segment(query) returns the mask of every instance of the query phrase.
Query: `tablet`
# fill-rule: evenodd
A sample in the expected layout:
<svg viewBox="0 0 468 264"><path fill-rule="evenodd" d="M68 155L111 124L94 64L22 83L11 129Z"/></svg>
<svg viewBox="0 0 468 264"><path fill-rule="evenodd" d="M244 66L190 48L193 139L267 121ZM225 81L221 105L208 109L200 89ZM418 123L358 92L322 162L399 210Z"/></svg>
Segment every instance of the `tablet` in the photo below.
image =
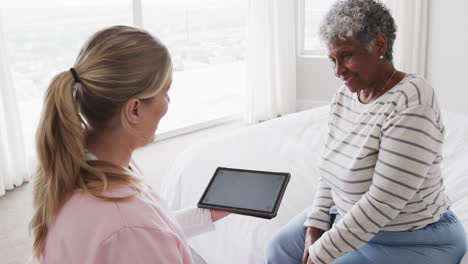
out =
<svg viewBox="0 0 468 264"><path fill-rule="evenodd" d="M282 172L272 172L230 168L218 167L202 196L198 204L198 208L204 208L220 210L246 215L270 219L275 217L290 178L290 174Z"/></svg>

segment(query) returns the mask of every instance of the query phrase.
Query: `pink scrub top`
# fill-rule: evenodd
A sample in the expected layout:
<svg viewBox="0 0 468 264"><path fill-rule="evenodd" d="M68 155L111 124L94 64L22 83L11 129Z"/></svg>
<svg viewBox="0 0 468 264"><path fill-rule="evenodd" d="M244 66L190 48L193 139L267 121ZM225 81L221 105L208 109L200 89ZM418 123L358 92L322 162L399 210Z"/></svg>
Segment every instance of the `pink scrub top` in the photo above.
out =
<svg viewBox="0 0 468 264"><path fill-rule="evenodd" d="M192 264L192 258L186 238L194 236L215 229L209 210L194 208L183 210L173 213L168 206L149 186L145 185L143 189L134 199L124 202L114 202L104 201L86 193L76 192L64 205L59 212L48 233L44 253L40 263L49 264L83 264L104 264L108 263L119 264L146 264L150 263L167 264ZM122 196L134 193L129 187L105 192L113 196ZM137 168L133 162L132 167Z"/></svg>

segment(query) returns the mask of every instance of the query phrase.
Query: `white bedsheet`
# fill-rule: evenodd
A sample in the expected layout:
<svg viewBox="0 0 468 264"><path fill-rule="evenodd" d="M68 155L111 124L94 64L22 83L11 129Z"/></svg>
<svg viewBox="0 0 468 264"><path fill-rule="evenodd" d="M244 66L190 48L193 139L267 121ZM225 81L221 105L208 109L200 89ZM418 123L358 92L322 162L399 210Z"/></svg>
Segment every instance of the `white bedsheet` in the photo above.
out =
<svg viewBox="0 0 468 264"><path fill-rule="evenodd" d="M244 128L229 135L209 140L191 148L182 154L172 166L163 183L163 195L174 209L195 206L212 176L217 166L276 171L286 171L291 173L291 179L276 219L268 220L236 215L232 215L216 223L217 230L197 237L190 240L191 246L211 264L221 263L232 264L244 263L251 264L262 263L264 246L278 228L284 225L293 217L311 205L318 174L317 165L326 131L329 107L321 107L315 109L292 114L281 118ZM466 189L468 185L468 118L457 114L445 112L443 117L447 128L444 150L445 160L442 164L444 174L447 178L446 185L451 198L454 202L453 209L468 230L468 197Z"/></svg>

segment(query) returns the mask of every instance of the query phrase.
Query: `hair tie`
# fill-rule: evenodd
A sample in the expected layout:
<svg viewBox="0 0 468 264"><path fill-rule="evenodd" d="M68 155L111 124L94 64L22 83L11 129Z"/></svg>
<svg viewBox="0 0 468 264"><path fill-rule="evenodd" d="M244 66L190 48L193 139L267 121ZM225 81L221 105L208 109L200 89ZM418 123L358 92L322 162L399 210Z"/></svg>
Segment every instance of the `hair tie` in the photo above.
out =
<svg viewBox="0 0 468 264"><path fill-rule="evenodd" d="M80 78L79 80L78 75L74 68L70 68L69 71L72 73L75 83L80 83Z"/></svg>

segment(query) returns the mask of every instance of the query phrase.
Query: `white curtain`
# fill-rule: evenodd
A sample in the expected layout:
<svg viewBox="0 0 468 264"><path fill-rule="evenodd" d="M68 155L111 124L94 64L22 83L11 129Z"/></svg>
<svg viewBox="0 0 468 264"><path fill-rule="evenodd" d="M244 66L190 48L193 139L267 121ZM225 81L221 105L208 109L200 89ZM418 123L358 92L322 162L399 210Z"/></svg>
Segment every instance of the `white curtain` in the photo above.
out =
<svg viewBox="0 0 468 264"><path fill-rule="evenodd" d="M8 66L7 58L6 45L3 32L2 12L0 8L0 196L4 194L8 190L20 185L25 181L29 179L29 175L27 169L20 119L18 108L18 103L12 81L10 70Z"/></svg>
<svg viewBox="0 0 468 264"><path fill-rule="evenodd" d="M247 28L246 73L247 88L246 97L247 101L246 120L250 123L255 123L291 113L296 111L296 1L274 0L249 0Z"/></svg>
<svg viewBox="0 0 468 264"><path fill-rule="evenodd" d="M415 73L425 77L426 71L427 40L428 12L429 5L427 0L386 0L387 5L391 10L393 16L398 27L396 40L394 46L394 65L398 69L408 73Z"/></svg>

